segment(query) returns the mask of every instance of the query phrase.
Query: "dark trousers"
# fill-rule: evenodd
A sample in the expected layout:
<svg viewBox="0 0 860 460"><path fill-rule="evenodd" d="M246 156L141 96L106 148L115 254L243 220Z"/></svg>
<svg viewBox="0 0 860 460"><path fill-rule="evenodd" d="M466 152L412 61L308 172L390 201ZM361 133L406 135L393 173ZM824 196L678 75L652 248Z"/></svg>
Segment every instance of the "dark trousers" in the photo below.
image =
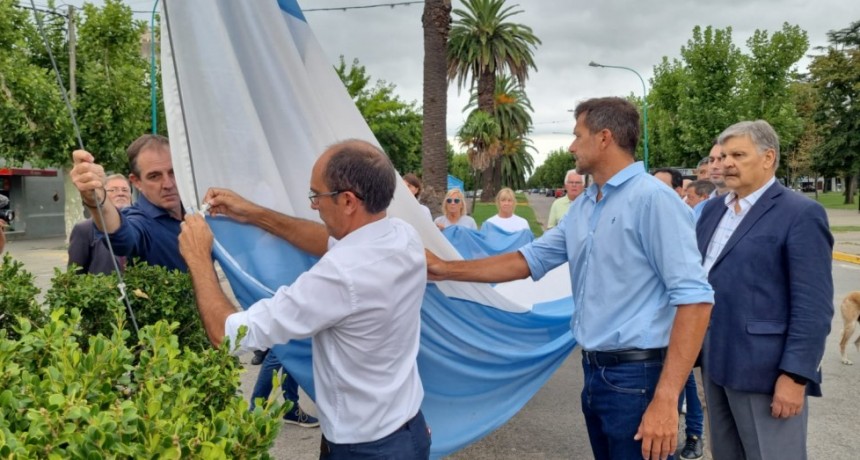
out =
<svg viewBox="0 0 860 460"><path fill-rule="evenodd" d="M642 442L634 440L643 415L652 398L663 367L661 358L657 360L621 363L609 366L603 366L583 356L584 385L581 397L582 401L582 408L593 453L596 460L625 460L642 458Z"/></svg>
<svg viewBox="0 0 860 460"><path fill-rule="evenodd" d="M347 444L335 444L322 437L321 444L320 460L376 459L383 460L422 460L429 459L431 442L430 434L421 410L400 428L387 436L378 440L363 443Z"/></svg>
<svg viewBox="0 0 860 460"><path fill-rule="evenodd" d="M272 376L281 369L282 365L271 349L270 349L261 366L260 371L251 396L250 410L255 409L255 400L259 398L267 399L272 391ZM282 378L281 384L283 395L285 401L290 401L294 404L293 411L298 403L298 384L287 371L286 376Z"/></svg>

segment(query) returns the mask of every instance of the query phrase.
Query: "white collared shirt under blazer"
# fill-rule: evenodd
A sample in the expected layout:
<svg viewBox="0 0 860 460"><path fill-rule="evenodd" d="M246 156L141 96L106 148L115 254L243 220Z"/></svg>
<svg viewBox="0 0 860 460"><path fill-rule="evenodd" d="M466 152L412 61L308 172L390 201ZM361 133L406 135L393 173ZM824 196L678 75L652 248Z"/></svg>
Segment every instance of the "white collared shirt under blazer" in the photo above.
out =
<svg viewBox="0 0 860 460"><path fill-rule="evenodd" d="M280 287L272 298L261 300L245 311L231 315L226 322L226 332L233 344L240 325L248 326L248 331L241 344L243 350L268 348L295 339L312 337L313 371L321 429L328 440L335 443L357 443L373 441L392 433L418 413L424 394L416 363L420 336L420 312L427 280L423 243L412 226L397 218L385 218L355 230L340 240L330 239L328 252L307 272L301 275L292 285Z"/></svg>

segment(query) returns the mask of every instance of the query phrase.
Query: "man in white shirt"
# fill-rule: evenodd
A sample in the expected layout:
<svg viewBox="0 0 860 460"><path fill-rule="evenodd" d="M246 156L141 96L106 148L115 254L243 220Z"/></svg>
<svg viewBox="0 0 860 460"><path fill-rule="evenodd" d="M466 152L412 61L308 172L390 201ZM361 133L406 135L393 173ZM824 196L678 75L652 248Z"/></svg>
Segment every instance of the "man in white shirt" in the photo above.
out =
<svg viewBox="0 0 860 460"><path fill-rule="evenodd" d="M282 286L271 299L263 299L238 314L219 286L211 261L212 234L202 216L187 216L180 237L180 250L191 272L200 316L212 343L218 347L226 336L234 343L240 326L247 326L247 334L240 343L240 350L264 349L294 339L313 337L313 372L322 433L321 458L429 458L430 437L420 407L424 394L416 363L420 334L420 311L426 283L426 264L422 242L411 225L385 215L396 185L396 172L387 157L372 144L351 139L328 148L313 167L310 185L311 208L317 210L324 224L288 216L256 205L227 190L210 188L205 197L213 214L223 214L241 222L253 224L322 259L290 286Z"/></svg>

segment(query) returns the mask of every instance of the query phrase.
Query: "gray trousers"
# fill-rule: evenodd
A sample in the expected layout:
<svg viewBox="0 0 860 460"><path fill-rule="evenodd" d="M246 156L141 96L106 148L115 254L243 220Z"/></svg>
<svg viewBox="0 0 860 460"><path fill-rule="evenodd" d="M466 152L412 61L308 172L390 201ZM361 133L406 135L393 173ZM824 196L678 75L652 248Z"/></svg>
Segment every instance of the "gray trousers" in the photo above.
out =
<svg viewBox="0 0 860 460"><path fill-rule="evenodd" d="M710 444L714 460L749 460L794 459L807 460L807 444L808 398L805 398L802 412L796 416L785 419L772 417L771 412L772 395L731 390L714 383L704 371L703 378L711 436Z"/></svg>

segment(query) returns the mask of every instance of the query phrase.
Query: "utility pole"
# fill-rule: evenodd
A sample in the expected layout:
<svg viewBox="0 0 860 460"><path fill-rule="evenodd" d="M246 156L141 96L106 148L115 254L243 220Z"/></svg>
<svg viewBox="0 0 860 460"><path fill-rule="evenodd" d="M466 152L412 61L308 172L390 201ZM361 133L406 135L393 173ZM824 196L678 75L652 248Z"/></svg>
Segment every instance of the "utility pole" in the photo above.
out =
<svg viewBox="0 0 860 460"><path fill-rule="evenodd" d="M69 68L69 95L71 100L76 99L76 40L74 6L68 5L68 26Z"/></svg>

